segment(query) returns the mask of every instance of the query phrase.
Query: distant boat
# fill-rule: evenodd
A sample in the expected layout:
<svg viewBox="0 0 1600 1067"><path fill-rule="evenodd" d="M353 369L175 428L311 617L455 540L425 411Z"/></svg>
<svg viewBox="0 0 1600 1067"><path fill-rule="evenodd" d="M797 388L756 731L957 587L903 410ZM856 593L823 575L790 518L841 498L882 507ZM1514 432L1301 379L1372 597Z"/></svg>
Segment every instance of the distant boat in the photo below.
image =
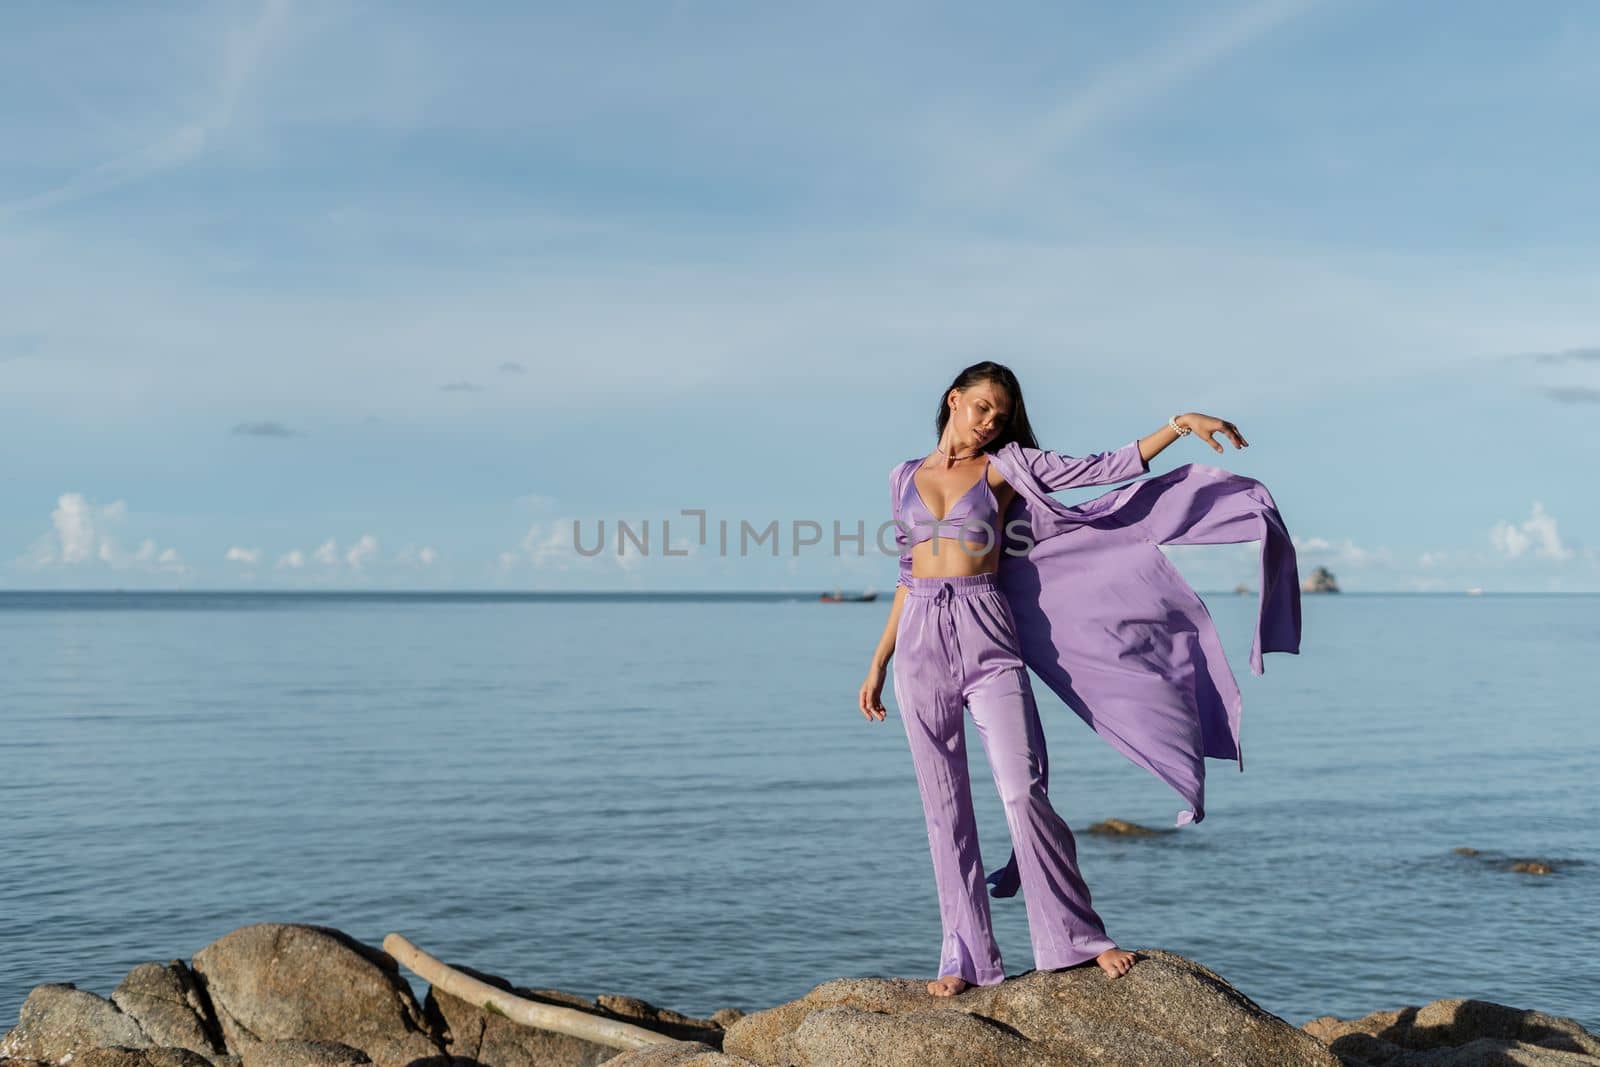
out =
<svg viewBox="0 0 1600 1067"><path fill-rule="evenodd" d="M869 589L860 593L844 593L837 586L831 593L825 592L820 595L820 602L825 603L871 602L876 599L877 593Z"/></svg>

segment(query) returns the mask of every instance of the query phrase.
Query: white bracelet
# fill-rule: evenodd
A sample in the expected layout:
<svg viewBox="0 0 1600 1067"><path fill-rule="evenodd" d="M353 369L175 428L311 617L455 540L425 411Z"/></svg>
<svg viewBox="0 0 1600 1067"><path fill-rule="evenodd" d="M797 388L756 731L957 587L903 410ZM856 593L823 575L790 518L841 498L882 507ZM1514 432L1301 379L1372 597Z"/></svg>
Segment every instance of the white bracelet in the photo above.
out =
<svg viewBox="0 0 1600 1067"><path fill-rule="evenodd" d="M1192 432L1189 428L1181 426L1176 422L1176 415L1169 419L1169 424L1174 431L1181 437L1187 435Z"/></svg>

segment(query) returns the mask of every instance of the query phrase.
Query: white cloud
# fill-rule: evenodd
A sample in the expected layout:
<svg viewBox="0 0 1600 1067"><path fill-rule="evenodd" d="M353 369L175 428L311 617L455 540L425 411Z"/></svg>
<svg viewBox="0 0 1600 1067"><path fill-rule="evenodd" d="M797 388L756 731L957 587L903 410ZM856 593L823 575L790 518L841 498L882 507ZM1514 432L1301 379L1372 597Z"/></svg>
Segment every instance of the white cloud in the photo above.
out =
<svg viewBox="0 0 1600 1067"><path fill-rule="evenodd" d="M32 570L56 567L84 567L98 564L116 570L139 570L152 572L187 573L187 568L174 548L161 550L152 539L143 539L138 550L130 554L118 545L115 528L128 517L128 506L122 499L97 508L83 493L68 492L60 495L50 515L50 531L36 539L25 553L13 561L13 565Z"/></svg>
<svg viewBox="0 0 1600 1067"><path fill-rule="evenodd" d="M661 521L629 521L631 536L623 537L615 520L598 520L574 520L571 516L533 522L516 549L500 553L499 564L502 571L522 564L547 573L577 571L593 574L598 571L617 571L632 576L669 565L653 563L658 558L680 560L685 557L703 555L702 548L680 531L673 537L671 557L666 556ZM603 531L604 537L597 552L592 552ZM634 539L646 545L642 552Z"/></svg>
<svg viewBox="0 0 1600 1067"><path fill-rule="evenodd" d="M1554 517L1545 512L1541 500L1533 502L1531 515L1520 523L1513 523L1502 520L1496 523L1489 532L1489 541L1502 556L1512 559L1522 558L1531 551L1534 558L1562 561L1574 558L1575 550L1563 544Z"/></svg>
<svg viewBox="0 0 1600 1067"><path fill-rule="evenodd" d="M368 560L377 553L378 543L375 537L369 534L363 534L355 545L350 548L345 557L347 564L354 570L360 570Z"/></svg>
<svg viewBox="0 0 1600 1067"><path fill-rule="evenodd" d="M1378 565L1387 566L1394 562L1394 554L1388 546L1369 548L1356 544L1349 536L1336 543L1318 536L1302 537L1291 535L1291 541L1296 549L1297 557L1302 563L1309 562L1313 565L1319 564L1331 567L1342 565L1357 567Z"/></svg>
<svg viewBox="0 0 1600 1067"><path fill-rule="evenodd" d="M518 545L534 568L566 570L574 559L596 558L580 556L572 540L572 527L570 520L533 523ZM598 555L605 556L607 552L603 551Z"/></svg>
<svg viewBox="0 0 1600 1067"><path fill-rule="evenodd" d="M420 565L425 567L433 565L440 558L437 550L430 546L415 548L408 546L395 555L393 562L397 564L409 566Z"/></svg>
<svg viewBox="0 0 1600 1067"><path fill-rule="evenodd" d="M232 546L226 552L224 557L226 561L243 563L247 565L252 566L259 562L262 554L260 549Z"/></svg>
<svg viewBox="0 0 1600 1067"><path fill-rule="evenodd" d="M280 554L273 568L282 571L302 571L314 564L326 569L348 573L368 572L373 565L380 564L380 541L373 533L362 534L347 550L341 552L337 538L330 537L309 553L301 549L294 549ZM394 565L429 567L438 562L442 555L434 546L408 547L394 554L388 562Z"/></svg>
<svg viewBox="0 0 1600 1067"><path fill-rule="evenodd" d="M90 559L95 553L96 535L92 511L85 497L78 493L65 493L58 498L58 505L50 516L60 544L60 560L65 563L78 563Z"/></svg>
<svg viewBox="0 0 1600 1067"><path fill-rule="evenodd" d="M623 553L618 554L618 529L614 521L603 521L605 538L599 552L589 555L579 551L580 544L586 551L593 548L600 531L599 520L577 521L568 515L558 518L533 522L514 550L501 553L499 559L503 570L523 563L544 572L566 572L575 569L590 571L615 568L627 573L635 572L644 559L632 541L625 541ZM652 556L660 551L657 524L652 523L648 545ZM640 524L632 522L631 527L640 539L644 540L644 531ZM575 534L575 522L580 527Z"/></svg>

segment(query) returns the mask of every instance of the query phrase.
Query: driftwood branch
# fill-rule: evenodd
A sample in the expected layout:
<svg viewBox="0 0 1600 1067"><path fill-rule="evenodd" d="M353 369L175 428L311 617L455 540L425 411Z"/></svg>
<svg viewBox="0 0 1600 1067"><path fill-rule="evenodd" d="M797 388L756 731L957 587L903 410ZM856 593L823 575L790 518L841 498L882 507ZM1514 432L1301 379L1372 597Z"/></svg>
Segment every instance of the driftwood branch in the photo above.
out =
<svg viewBox="0 0 1600 1067"><path fill-rule="evenodd" d="M564 1034L613 1048L628 1050L659 1044L677 1044L676 1039L639 1026L598 1016L571 1008L537 1002L516 996L455 969L420 949L400 934L391 932L383 939L383 948L401 964L439 989L486 1010L497 1011L518 1024Z"/></svg>

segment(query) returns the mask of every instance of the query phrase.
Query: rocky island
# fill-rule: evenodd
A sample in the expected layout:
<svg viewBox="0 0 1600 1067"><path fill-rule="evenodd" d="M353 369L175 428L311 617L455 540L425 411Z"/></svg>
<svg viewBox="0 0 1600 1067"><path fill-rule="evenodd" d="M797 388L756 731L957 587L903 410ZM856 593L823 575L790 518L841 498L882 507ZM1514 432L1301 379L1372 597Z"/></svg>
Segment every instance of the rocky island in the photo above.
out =
<svg viewBox="0 0 1600 1067"><path fill-rule="evenodd" d="M423 969L440 968L419 1004L394 955L327 926L263 923L238 928L185 959L141 963L105 998L67 983L40 984L29 993L17 1024L0 1042L0 1067L312 1067L365 1064L387 1067L746 1067L771 1065L909 1067L938 1063L1003 1067L1085 1064L1136 1067L1441 1067L1500 1064L1560 1067L1600 1063L1600 1039L1571 1019L1476 1000L1441 1000L1349 1020L1321 1017L1298 1028L1266 1011L1205 966L1174 953L1148 948L1129 974L1113 981L1093 964L1056 972L1031 972L951 998L930 998L921 979L841 978L823 983L796 1001L748 1013L731 1007L697 1019L626 996L583 997L558 990L520 987L499 976L437 962L393 933L384 942ZM512 1017L530 1011L559 1030L524 1025ZM471 1000L447 992L440 983L474 992Z"/></svg>
<svg viewBox="0 0 1600 1067"><path fill-rule="evenodd" d="M1306 593L1337 593L1341 591L1333 574L1324 566L1318 565L1301 583L1301 592Z"/></svg>

